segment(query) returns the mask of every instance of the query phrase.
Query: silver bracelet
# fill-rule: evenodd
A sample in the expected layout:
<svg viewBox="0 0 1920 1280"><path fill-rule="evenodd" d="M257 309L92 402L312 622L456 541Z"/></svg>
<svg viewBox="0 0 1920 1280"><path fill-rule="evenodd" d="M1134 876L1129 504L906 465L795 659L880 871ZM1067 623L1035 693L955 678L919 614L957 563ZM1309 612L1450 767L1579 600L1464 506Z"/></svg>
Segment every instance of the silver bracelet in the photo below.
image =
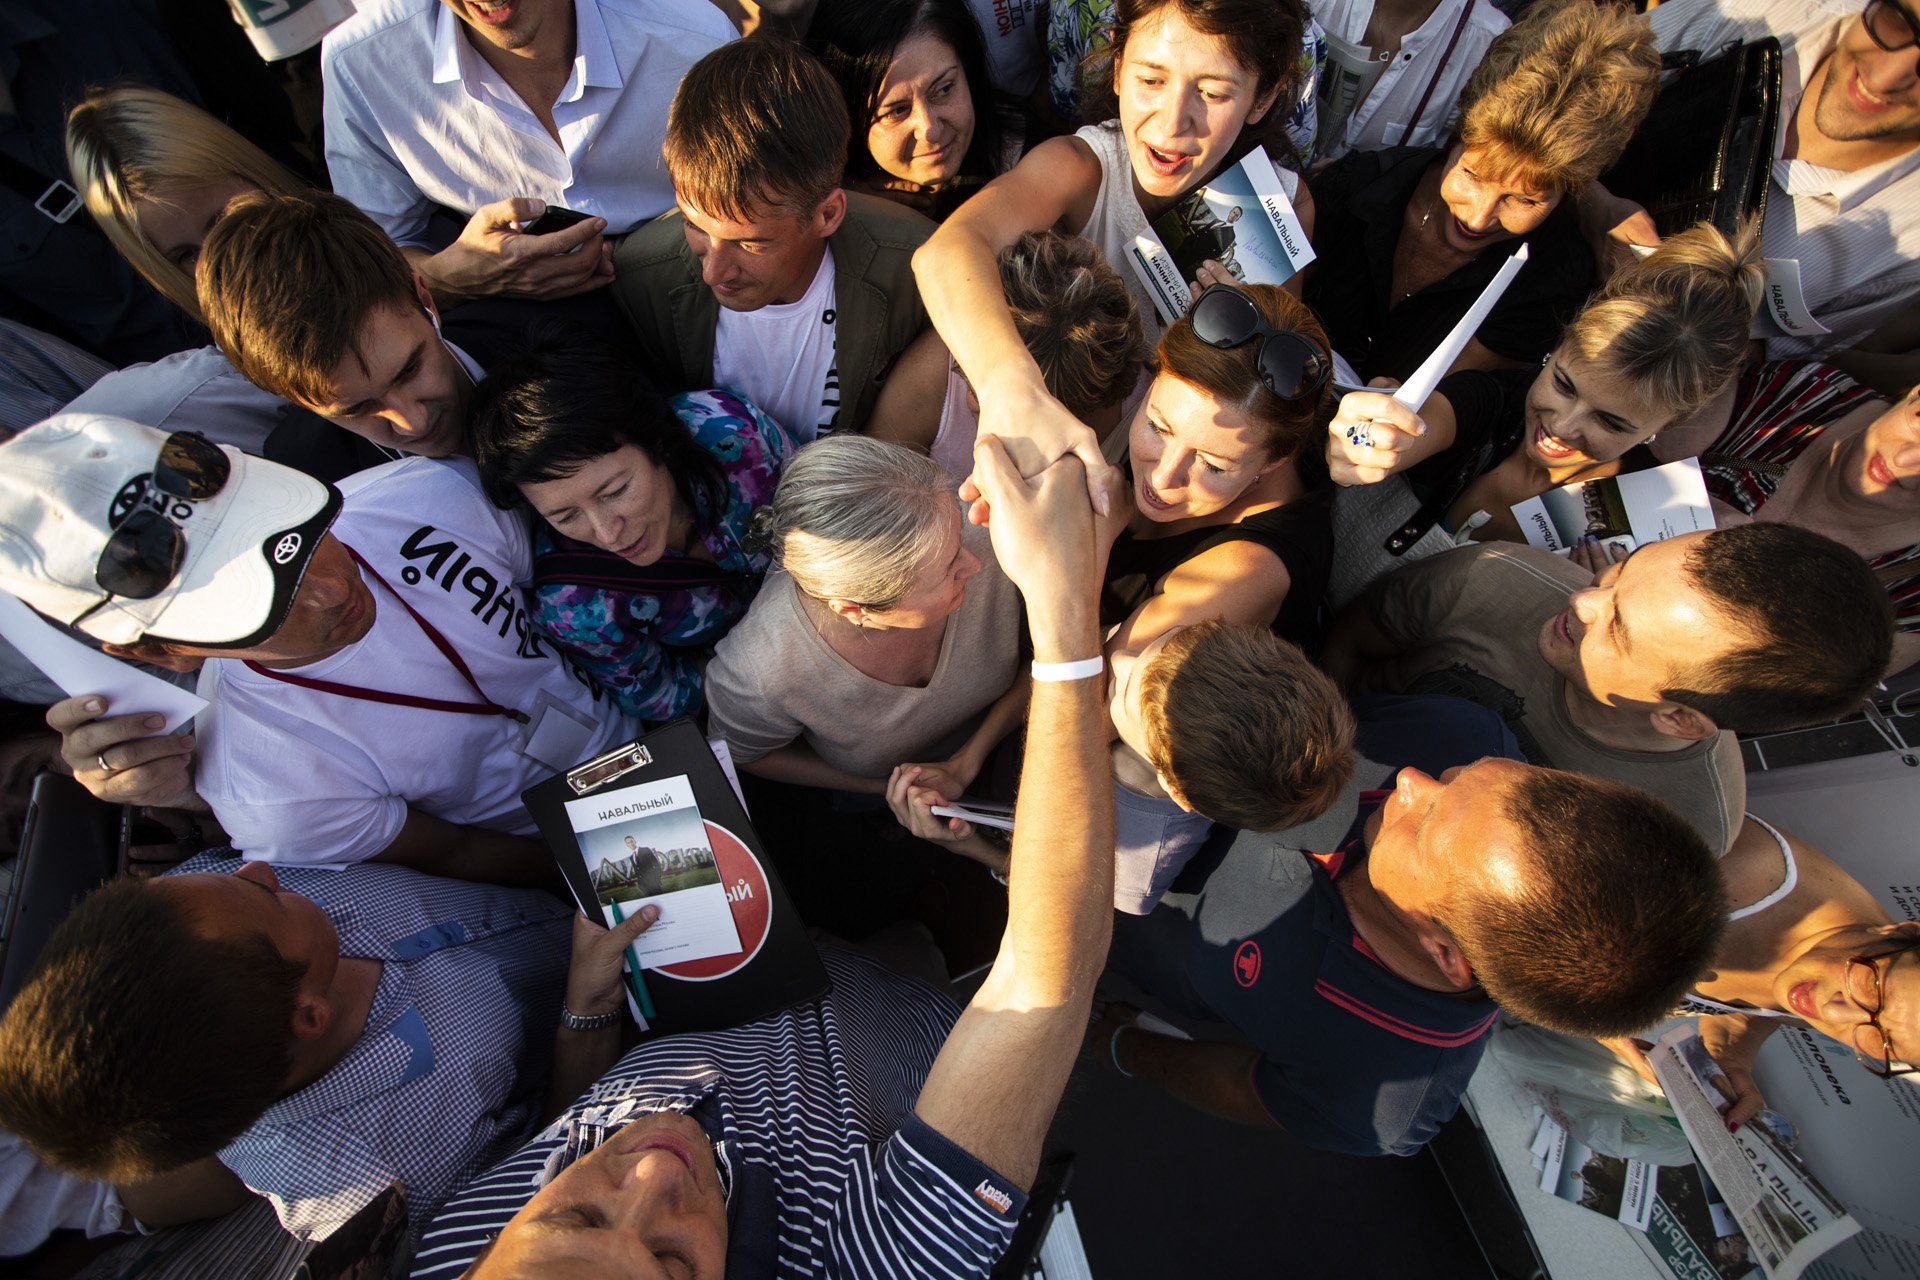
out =
<svg viewBox="0 0 1920 1280"><path fill-rule="evenodd" d="M563 1000L560 1016L560 1025L567 1030L578 1032L587 1032L609 1028L617 1023L623 1014L619 1007L600 1015L584 1016L576 1014L569 1009Z"/></svg>

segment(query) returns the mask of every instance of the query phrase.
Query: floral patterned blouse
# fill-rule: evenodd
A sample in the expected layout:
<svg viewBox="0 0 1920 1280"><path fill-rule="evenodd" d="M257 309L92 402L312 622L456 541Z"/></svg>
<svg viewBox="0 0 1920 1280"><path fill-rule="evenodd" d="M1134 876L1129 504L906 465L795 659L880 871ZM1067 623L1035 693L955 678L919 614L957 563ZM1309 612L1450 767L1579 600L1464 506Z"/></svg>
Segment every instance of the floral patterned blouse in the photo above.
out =
<svg viewBox="0 0 1920 1280"><path fill-rule="evenodd" d="M712 389L673 395L668 404L700 445L720 462L729 492L725 509L714 514L703 497L696 504L696 521L712 562L668 551L653 566L637 567L604 550L566 537L540 522L534 538L533 616L537 625L608 690L619 707L644 720L661 723L702 708L702 669L714 646L747 610L770 563L766 551L750 552L741 545L754 510L770 501L782 471L797 445L770 416L728 390Z"/></svg>

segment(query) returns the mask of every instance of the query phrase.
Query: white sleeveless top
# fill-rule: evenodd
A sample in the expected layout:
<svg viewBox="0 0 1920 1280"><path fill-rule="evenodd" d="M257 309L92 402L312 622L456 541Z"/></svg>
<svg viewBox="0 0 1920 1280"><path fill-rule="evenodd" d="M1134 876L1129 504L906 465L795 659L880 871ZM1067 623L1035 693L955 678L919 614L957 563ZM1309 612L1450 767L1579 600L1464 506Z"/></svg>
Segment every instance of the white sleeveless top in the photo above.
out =
<svg viewBox="0 0 1920 1280"><path fill-rule="evenodd" d="M1118 119L1080 128L1074 135L1090 148L1101 165L1102 179L1090 215L1080 234L1093 242L1123 279L1135 301L1149 344L1156 344L1164 328L1151 295L1133 267L1127 252L1135 237L1151 230L1135 194L1130 156ZM1276 164L1275 171L1288 200L1298 200L1299 176Z"/></svg>
<svg viewBox="0 0 1920 1280"><path fill-rule="evenodd" d="M1772 836L1779 848L1785 864L1785 872L1782 882L1759 900L1729 913L1728 922L1740 920L1764 910L1786 898L1797 886L1798 873L1797 864L1788 841L1778 830L1752 813L1746 813L1747 820L1757 823ZM1794 1013L1728 1004L1690 991L1681 1001L1677 1012L1692 1014L1734 1014L1772 1018L1797 1018Z"/></svg>

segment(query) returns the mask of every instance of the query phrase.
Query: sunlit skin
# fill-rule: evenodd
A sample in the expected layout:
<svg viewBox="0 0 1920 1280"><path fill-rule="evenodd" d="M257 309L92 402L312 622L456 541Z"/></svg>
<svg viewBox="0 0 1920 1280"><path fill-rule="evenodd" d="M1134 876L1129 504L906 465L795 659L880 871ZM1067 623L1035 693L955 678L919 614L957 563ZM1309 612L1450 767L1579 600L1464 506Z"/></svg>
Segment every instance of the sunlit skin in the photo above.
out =
<svg viewBox="0 0 1920 1280"><path fill-rule="evenodd" d="M503 50L516 51L534 44L548 25L556 22L569 24L566 29L571 32L572 5L568 0L482 0L440 0L466 24L472 38L477 38Z"/></svg>
<svg viewBox="0 0 1920 1280"><path fill-rule="evenodd" d="M1218 515L1239 503L1260 482L1287 462L1268 457L1262 434L1246 417L1193 384L1166 372L1156 376L1130 428L1129 453L1133 473L1134 529Z"/></svg>
<svg viewBox="0 0 1920 1280"><path fill-rule="evenodd" d="M1508 793L1527 767L1511 760L1491 758L1445 771L1437 780L1412 767L1397 773L1392 794L1369 822L1371 837L1364 866L1367 886L1380 903L1391 909L1393 925L1435 938L1448 937L1438 922L1462 897L1497 889L1515 893L1523 886L1530 863L1509 838ZM1471 984L1471 971L1449 941L1447 963L1427 952L1448 987L1459 989ZM1356 921L1363 929L1372 912L1364 902Z"/></svg>
<svg viewBox="0 0 1920 1280"><path fill-rule="evenodd" d="M1525 236L1542 224L1558 205L1562 194L1541 190L1498 170L1482 152L1456 145L1449 153L1437 194L1447 216L1436 228L1445 244L1459 254L1474 255L1501 242Z"/></svg>
<svg viewBox="0 0 1920 1280"><path fill-rule="evenodd" d="M1642 399L1634 382L1597 362L1588 363L1564 344L1555 350L1530 387L1526 398L1527 432L1521 447L1529 460L1556 476L1617 459L1670 423L1677 414Z"/></svg>
<svg viewBox="0 0 1920 1280"><path fill-rule="evenodd" d="M1843 31L1827 62L1815 109L1816 128L1835 141L1904 140L1910 144L1920 133L1920 49L1912 47L1889 52L1875 44L1858 16ZM1882 19L1898 43L1912 34L1889 16ZM1906 12L1910 20L1914 17L1911 7Z"/></svg>
<svg viewBox="0 0 1920 1280"><path fill-rule="evenodd" d="M460 456L467 450L467 415L474 383L439 334L429 309L430 300L422 286L418 305L377 307L366 317L355 349L343 356L330 377L330 395L305 406L378 445L428 457Z"/></svg>
<svg viewBox="0 0 1920 1280"><path fill-rule="evenodd" d="M1920 926L1907 922L1845 929L1828 934L1796 956L1773 977L1772 991L1777 1008L1792 1012L1842 1044L1853 1044L1856 1032L1868 1020L1868 1012L1849 991L1847 961L1853 956L1876 956L1913 939ZM1876 1020L1891 1043L1896 1062L1914 1062L1920 1055L1920 949L1911 949L1875 961L1879 973L1881 1010ZM1855 978L1855 986L1865 985L1861 978Z"/></svg>
<svg viewBox="0 0 1920 1280"><path fill-rule="evenodd" d="M535 511L562 535L595 545L639 566L654 564L668 549L685 551L691 525L690 516L666 469L634 445L626 445L585 463L568 476L521 484L520 491Z"/></svg>
<svg viewBox="0 0 1920 1280"><path fill-rule="evenodd" d="M244 179L230 175L203 186L167 189L152 198L136 200L134 204L135 220L142 234L163 257L191 278L207 234L234 197L258 189Z"/></svg>
<svg viewBox="0 0 1920 1280"><path fill-rule="evenodd" d="M937 625L957 613L964 602L967 580L982 569L981 559L964 546L962 537L963 521L956 505L940 542L916 578L913 589L895 605L888 609L862 611L861 626L868 628L922 630Z"/></svg>
<svg viewBox="0 0 1920 1280"><path fill-rule="evenodd" d="M507 1224L473 1274L474 1280L518 1276L556 1280L722 1280L726 1265L727 1209L710 1140L688 1116L669 1111L635 1120L540 1190Z"/></svg>
<svg viewBox="0 0 1920 1280"><path fill-rule="evenodd" d="M1839 469L1840 477L1858 499L1886 505L1890 514L1913 515L1920 492L1920 390L1916 390L1892 405L1858 435L1851 438L1844 445Z"/></svg>
<svg viewBox="0 0 1920 1280"><path fill-rule="evenodd" d="M800 216L770 208L747 209L748 218L736 220L705 212L682 195L678 199L688 246L700 263L702 278L724 308L744 312L800 300L812 282L826 252L826 239L839 225L845 214L845 194L836 188L810 215Z"/></svg>
<svg viewBox="0 0 1920 1280"><path fill-rule="evenodd" d="M881 170L892 177L926 188L954 179L972 142L975 125L974 107L967 78L952 47L935 37L915 34L898 44L876 97L876 109L866 137L868 149Z"/></svg>
<svg viewBox="0 0 1920 1280"><path fill-rule="evenodd" d="M1540 630L1538 644L1543 658L1589 698L1609 706L1661 704L1675 674L1697 665L1713 663L1742 641L1738 626L1716 608L1697 584L1687 562L1705 531L1647 544L1601 573L1591 587L1572 593L1568 608L1550 618Z"/></svg>
<svg viewBox="0 0 1920 1280"><path fill-rule="evenodd" d="M1182 18L1176 5L1166 5L1133 27L1114 72L1122 134L1127 143L1136 191L1143 208L1153 214L1206 178L1222 163L1244 127L1258 123L1272 106L1278 86L1261 95L1255 74L1232 57L1224 39L1197 31Z"/></svg>
<svg viewBox="0 0 1920 1280"><path fill-rule="evenodd" d="M1135 652L1122 648L1109 654L1109 714L1115 732L1123 743L1143 760L1150 758L1143 713L1142 677L1169 640L1186 627L1172 627Z"/></svg>

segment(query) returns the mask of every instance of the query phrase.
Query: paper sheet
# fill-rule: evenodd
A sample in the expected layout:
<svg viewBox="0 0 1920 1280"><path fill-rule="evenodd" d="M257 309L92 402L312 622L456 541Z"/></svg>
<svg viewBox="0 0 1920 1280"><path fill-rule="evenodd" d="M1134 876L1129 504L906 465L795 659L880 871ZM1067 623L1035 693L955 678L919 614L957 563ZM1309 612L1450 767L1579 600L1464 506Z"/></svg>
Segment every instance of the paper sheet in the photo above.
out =
<svg viewBox="0 0 1920 1280"><path fill-rule="evenodd" d="M69 696L98 695L107 700L107 715L160 713L166 717L165 733L173 733L207 706L206 700L118 659L94 649L52 625L12 595L0 591L0 634Z"/></svg>
<svg viewBox="0 0 1920 1280"><path fill-rule="evenodd" d="M1431 395L1437 384L1472 340L1480 327L1528 259L1528 246L1524 243L1501 267L1472 306L1456 324L1447 337L1393 394L1393 398L1417 413Z"/></svg>

